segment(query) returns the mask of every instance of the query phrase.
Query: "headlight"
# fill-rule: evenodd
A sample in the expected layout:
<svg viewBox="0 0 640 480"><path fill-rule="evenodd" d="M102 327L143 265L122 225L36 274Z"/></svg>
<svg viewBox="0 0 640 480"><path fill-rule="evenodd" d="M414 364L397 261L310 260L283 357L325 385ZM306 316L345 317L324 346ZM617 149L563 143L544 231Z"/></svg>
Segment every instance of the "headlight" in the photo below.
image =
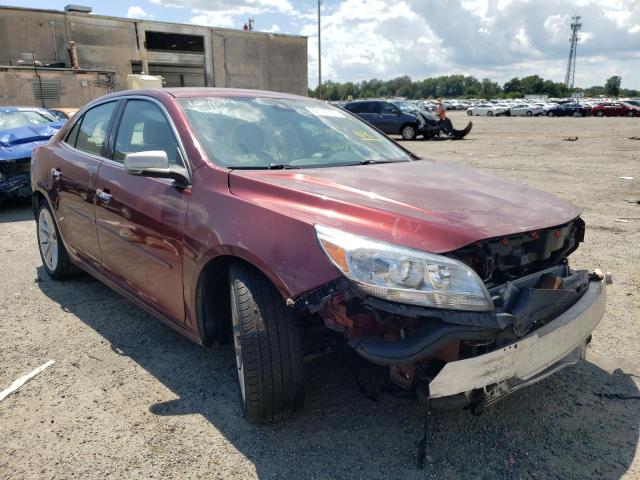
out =
<svg viewBox="0 0 640 480"><path fill-rule="evenodd" d="M491 311L494 307L490 296L483 282L473 270L459 261L440 255L409 249L351 234L332 228L316 225L316 234L322 248L334 265L363 291L373 296L400 303L447 309L481 311Z"/></svg>

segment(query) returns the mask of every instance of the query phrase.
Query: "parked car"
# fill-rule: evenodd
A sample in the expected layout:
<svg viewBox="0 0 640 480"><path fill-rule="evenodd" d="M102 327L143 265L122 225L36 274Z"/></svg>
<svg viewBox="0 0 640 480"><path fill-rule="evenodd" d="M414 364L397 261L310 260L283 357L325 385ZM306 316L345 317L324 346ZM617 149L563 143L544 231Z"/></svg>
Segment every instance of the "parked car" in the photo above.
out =
<svg viewBox="0 0 640 480"><path fill-rule="evenodd" d="M467 109L467 115L472 116L492 116L507 115L509 111L509 107L502 105L496 105L488 103L483 103Z"/></svg>
<svg viewBox="0 0 640 480"><path fill-rule="evenodd" d="M510 108L510 114L513 116L537 116L543 114L543 108L536 105L530 104L516 104Z"/></svg>
<svg viewBox="0 0 640 480"><path fill-rule="evenodd" d="M45 109L34 107L0 107L0 204L8 199L29 198L31 194L29 172L32 150L36 147L45 143L53 136L64 123Z"/></svg>
<svg viewBox="0 0 640 480"><path fill-rule="evenodd" d="M557 111L555 111L556 116L588 116L590 109L578 103L562 103L559 107Z"/></svg>
<svg viewBox="0 0 640 480"><path fill-rule="evenodd" d="M418 134L418 120L412 112L416 110L415 106L401 100L396 101L386 100L358 100L344 104L344 108L357 115L364 120L377 128L387 134L400 134L404 140L414 140Z"/></svg>
<svg viewBox="0 0 640 480"><path fill-rule="evenodd" d="M77 108L57 107L55 108L50 108L49 111L57 117L62 120L67 120L67 119L72 117L78 110Z"/></svg>
<svg viewBox="0 0 640 480"><path fill-rule="evenodd" d="M627 116L631 117L636 116L640 116L640 108L629 103L623 102L605 102L594 107L591 111L592 115L601 117L604 116Z"/></svg>
<svg viewBox="0 0 640 480"><path fill-rule="evenodd" d="M391 380L402 390L415 390L435 405L455 401L476 411L582 358L592 332L604 313L605 297L604 275L569 268L569 256L584 239L585 227L579 208L548 193L460 165L419 158L356 117L335 106L304 97L246 90L189 88L119 92L95 100L78 112L49 143L35 150L31 171L37 238L44 269L52 279L63 280L81 268L199 344L228 340L233 343L242 409L250 422L278 421L304 404L303 338L335 331L364 359L389 367Z"/></svg>

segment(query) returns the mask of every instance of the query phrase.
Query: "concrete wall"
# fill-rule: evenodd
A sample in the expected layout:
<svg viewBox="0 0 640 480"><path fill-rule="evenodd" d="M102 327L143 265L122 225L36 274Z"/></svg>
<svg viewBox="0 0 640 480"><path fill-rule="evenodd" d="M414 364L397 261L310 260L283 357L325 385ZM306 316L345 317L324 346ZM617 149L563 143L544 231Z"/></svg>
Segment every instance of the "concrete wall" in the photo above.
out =
<svg viewBox="0 0 640 480"><path fill-rule="evenodd" d="M64 70L38 70L43 88L40 95L40 83L31 68L6 68L0 67L0 105L13 106L17 105L34 106L43 106L43 99L45 108L62 107L79 107L92 100L109 93L111 80L109 74L105 73Z"/></svg>
<svg viewBox="0 0 640 480"><path fill-rule="evenodd" d="M131 73L131 62L141 62L146 72L150 63L166 65L203 65L206 86L265 89L307 95L307 37L281 35L160 22L142 21L78 13L5 7L0 7L0 65L15 64L23 53L35 51L37 59L44 63L61 62L69 64L67 46L69 39L76 42L80 67L88 69L115 70L115 89L126 89L126 76ZM146 51L144 40L146 30L204 36L205 55L184 54L177 52Z"/></svg>

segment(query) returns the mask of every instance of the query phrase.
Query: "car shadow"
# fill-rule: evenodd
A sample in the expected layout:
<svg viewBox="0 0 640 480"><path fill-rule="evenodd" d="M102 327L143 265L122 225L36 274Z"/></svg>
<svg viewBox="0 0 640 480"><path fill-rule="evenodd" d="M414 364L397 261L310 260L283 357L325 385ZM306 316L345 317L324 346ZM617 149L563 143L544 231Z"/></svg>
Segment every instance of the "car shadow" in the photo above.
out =
<svg viewBox="0 0 640 480"><path fill-rule="evenodd" d="M19 222L31 220L35 220L31 206L30 200L11 200L0 203L0 224L5 223Z"/></svg>
<svg viewBox="0 0 640 480"><path fill-rule="evenodd" d="M584 362L515 394L476 417L464 411L431 413L427 422L427 458L424 472L416 469L417 443L424 432L426 409L416 402L370 393L367 382L374 383L378 370L351 353L339 352L322 357L306 365L306 405L304 411L282 424L258 427L250 425L241 418L231 348L225 346L208 349L195 345L168 327L139 310L102 284L85 275L63 283L51 281L43 271L39 271L41 292L107 339L115 353L128 356L173 392L178 399L149 405L149 411L157 416L200 414L253 463L260 478L576 478L619 478L629 469L636 452L640 419L639 393L632 376L619 370L610 373L589 362ZM95 308L107 302L110 308Z"/></svg>

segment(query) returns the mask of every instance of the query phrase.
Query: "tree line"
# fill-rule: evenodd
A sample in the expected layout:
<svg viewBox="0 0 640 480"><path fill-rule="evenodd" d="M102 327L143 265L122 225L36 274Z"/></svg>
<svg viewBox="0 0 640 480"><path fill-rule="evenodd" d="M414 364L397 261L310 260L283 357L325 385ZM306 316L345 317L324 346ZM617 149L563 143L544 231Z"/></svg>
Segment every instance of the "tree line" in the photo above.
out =
<svg viewBox="0 0 640 480"><path fill-rule="evenodd" d="M639 90L621 89L621 76L610 77L603 86L593 86L585 89L581 88L568 89L563 83L544 79L538 75L532 75L521 78L515 77L501 85L487 78L480 80L472 76L456 75L448 75L413 81L408 75L388 80L371 79L360 82L349 82L341 83L330 81L323 82L319 88L309 90L309 96L334 101L361 98L390 97L404 97L410 99L435 98L519 98L531 94L547 95L556 98L569 97L576 92L581 92L587 97L606 95L611 97L626 96L634 97L639 95Z"/></svg>

